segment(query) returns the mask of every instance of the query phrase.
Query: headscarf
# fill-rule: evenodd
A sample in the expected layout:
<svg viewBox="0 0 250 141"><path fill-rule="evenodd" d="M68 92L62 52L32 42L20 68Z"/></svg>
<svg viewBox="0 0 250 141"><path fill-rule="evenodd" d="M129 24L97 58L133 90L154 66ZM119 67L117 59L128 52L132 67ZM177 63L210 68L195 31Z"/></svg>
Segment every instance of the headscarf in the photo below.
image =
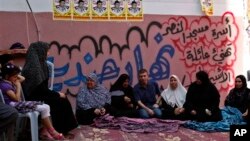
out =
<svg viewBox="0 0 250 141"><path fill-rule="evenodd" d="M240 75L236 76L236 80L238 77L242 82L242 87L240 88L236 88L235 86L235 89L241 89L242 90L247 88L247 84L246 79L244 75Z"/></svg>
<svg viewBox="0 0 250 141"><path fill-rule="evenodd" d="M96 84L94 88L92 89L88 89L86 85L86 83L83 88L82 87L77 95L76 102L77 100L77 108L85 110L93 108L100 108L104 106L105 104L109 104L111 103L111 99L109 91L102 85L99 83L97 75L95 73L91 73L88 75L88 79L92 79L95 83Z"/></svg>
<svg viewBox="0 0 250 141"><path fill-rule="evenodd" d="M177 80L177 88L174 90L171 89L170 84L169 82L167 89L164 90L161 94L162 98L166 101L165 102L173 107L175 107L175 105L178 107L183 107L184 102L185 104L186 95L187 91L186 90L181 83L179 79L176 75L171 75L170 80L172 76L173 77Z"/></svg>
<svg viewBox="0 0 250 141"><path fill-rule="evenodd" d="M203 83L200 85L206 85L210 83L211 83L207 72L203 71L200 71L196 73L197 80L198 79Z"/></svg>
<svg viewBox="0 0 250 141"><path fill-rule="evenodd" d="M32 91L40 84L47 79L48 79L48 67L46 62L48 49L49 49L49 44L44 42L39 41L37 42L32 43L28 49L26 59L25 64L22 71L22 75L25 77L25 81L23 82L23 86L27 95L29 96Z"/></svg>
<svg viewBox="0 0 250 141"><path fill-rule="evenodd" d="M130 77L126 74L121 74L120 76L112 86L111 85L110 92L119 90L124 92L124 94L131 95L133 94L133 89L129 84L127 88L125 88L124 89L123 84L127 79L130 80Z"/></svg>
<svg viewBox="0 0 250 141"><path fill-rule="evenodd" d="M230 91L225 100L225 106L229 106L238 108L243 114L247 109L249 104L250 91L247 87L247 84L246 79L244 75L239 75L235 77L238 78L242 81L242 87L240 88L235 87L231 90Z"/></svg>

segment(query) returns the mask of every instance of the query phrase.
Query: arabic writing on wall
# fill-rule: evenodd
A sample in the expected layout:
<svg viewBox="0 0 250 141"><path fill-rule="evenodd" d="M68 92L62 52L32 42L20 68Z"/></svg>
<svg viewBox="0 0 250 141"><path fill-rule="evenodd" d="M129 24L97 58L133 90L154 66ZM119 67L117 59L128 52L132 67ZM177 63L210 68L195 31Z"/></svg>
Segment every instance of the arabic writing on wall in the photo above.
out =
<svg viewBox="0 0 250 141"><path fill-rule="evenodd" d="M203 69L209 72L211 81L216 84L218 90L226 90L233 85L234 73L234 69L237 53L236 49L239 32L238 26L232 13L228 12L220 17L215 18L211 17L196 17L194 18L174 16L167 16L155 21L145 18L144 24L149 23L144 26L137 25L129 27L119 27L126 28L126 32L119 34L119 40L117 40L117 32L109 35L104 33L95 36L85 35L81 37L77 45L70 46L65 44L61 45L58 41L50 41L51 50L57 49L57 54L53 54L48 59L56 64L59 60L58 56L63 56L64 59L68 56L64 65L56 66L55 71L55 76L57 80L54 86L55 90L61 90L66 88L69 93L76 93L78 89L86 79L86 75L91 71L95 71L99 75L100 81L109 87L111 83L115 81L121 73L126 73L130 74L132 86L137 83L137 74L139 69L145 68L149 71L150 79L158 81L162 87L167 87L167 80L171 74L177 74L180 78L185 86L188 86L191 82L195 80L195 74L198 70Z"/></svg>

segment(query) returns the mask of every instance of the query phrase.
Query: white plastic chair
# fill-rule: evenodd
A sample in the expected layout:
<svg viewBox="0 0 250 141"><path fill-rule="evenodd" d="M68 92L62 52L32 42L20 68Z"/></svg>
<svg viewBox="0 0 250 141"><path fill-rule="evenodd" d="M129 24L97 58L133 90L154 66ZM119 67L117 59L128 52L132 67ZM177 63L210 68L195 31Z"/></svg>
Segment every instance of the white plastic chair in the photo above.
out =
<svg viewBox="0 0 250 141"><path fill-rule="evenodd" d="M50 84L49 89L52 90L53 90L54 76L54 64L52 62L48 61L47 60L48 69L49 67L50 79Z"/></svg>
<svg viewBox="0 0 250 141"><path fill-rule="evenodd" d="M38 130L38 117L40 113L36 111L32 112L24 113L20 113L19 112L17 121L16 126L16 128L15 137L17 141L18 137L21 127L21 120L25 117L30 119L31 133L32 141L39 141ZM0 91L0 97L3 103L5 103L3 95L1 89ZM22 89L21 91L21 97L23 101L25 101Z"/></svg>

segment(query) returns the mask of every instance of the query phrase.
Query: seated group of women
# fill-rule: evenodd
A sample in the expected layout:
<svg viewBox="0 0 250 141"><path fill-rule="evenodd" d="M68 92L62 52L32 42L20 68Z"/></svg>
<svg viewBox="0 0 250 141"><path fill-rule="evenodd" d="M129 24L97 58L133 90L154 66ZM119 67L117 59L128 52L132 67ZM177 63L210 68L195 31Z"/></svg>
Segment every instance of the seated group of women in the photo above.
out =
<svg viewBox="0 0 250 141"><path fill-rule="evenodd" d="M209 121L218 121L222 119L221 110L219 107L220 99L220 95L216 87L210 81L208 74L204 71L200 71L196 73L196 81L192 83L187 90L185 89L176 75L172 75L167 88L161 92L158 98L157 103L162 113L160 118L167 119L190 120L194 120L202 122ZM76 99L77 106L76 115L79 124L89 124L93 123L93 119L108 113L116 117L125 116L127 117L144 118L139 112L142 108L135 97L135 90L129 85L130 77L126 74L122 74L112 86L109 91L98 82L97 75L91 72L87 79L86 85L79 92ZM246 78L242 75L236 76L235 87L230 92L225 101L225 106L231 106L237 108L242 112L242 116L246 118L248 114L250 91L247 87Z"/></svg>

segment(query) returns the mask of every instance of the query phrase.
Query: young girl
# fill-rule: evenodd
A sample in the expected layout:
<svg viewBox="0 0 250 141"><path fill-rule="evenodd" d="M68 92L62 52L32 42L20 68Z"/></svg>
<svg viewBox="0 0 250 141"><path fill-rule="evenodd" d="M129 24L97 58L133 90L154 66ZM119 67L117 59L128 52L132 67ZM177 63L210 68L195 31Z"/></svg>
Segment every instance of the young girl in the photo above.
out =
<svg viewBox="0 0 250 141"><path fill-rule="evenodd" d="M64 136L60 133L59 133L54 129L50 120L50 107L46 104L36 101L21 101L21 82L25 79L19 75L20 71L20 69L16 66L12 64L8 63L6 65L2 66L1 71L2 76L2 80L0 80L0 89L2 90L4 97L5 103L10 105L14 107L20 112L24 112L35 111L33 110L40 112L41 116L42 122L43 127L40 133L40 137L43 139L57 140L64 139ZM24 105L26 106L21 106Z"/></svg>

